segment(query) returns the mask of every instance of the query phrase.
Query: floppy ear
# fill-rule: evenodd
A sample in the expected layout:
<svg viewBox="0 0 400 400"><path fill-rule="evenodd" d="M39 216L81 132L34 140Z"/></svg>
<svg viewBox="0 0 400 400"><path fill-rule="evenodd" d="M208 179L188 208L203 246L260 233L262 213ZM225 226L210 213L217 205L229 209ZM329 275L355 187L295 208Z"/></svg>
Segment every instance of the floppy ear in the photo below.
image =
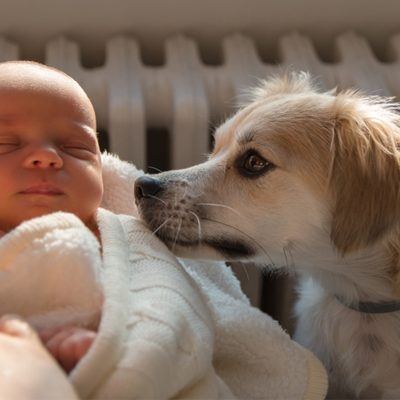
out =
<svg viewBox="0 0 400 400"><path fill-rule="evenodd" d="M399 153L397 146L400 142L399 116L393 110L393 105L372 99L358 98L353 94L345 93L336 97L336 104L337 110L331 150L333 155L330 174L330 189L333 196L333 216L331 234L331 240L339 251L343 254L372 244L382 239L394 228L398 226L400 219L400 172Z"/></svg>

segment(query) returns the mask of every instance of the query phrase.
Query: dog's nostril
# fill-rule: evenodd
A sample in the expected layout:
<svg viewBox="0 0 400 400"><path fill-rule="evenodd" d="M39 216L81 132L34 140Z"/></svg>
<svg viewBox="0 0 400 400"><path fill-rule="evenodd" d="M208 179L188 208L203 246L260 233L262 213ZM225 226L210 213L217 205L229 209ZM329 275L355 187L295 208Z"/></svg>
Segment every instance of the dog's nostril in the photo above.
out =
<svg viewBox="0 0 400 400"><path fill-rule="evenodd" d="M138 200L144 197L145 198L154 196L162 190L162 185L161 181L151 177L146 176L142 176L135 181L134 192L136 200Z"/></svg>

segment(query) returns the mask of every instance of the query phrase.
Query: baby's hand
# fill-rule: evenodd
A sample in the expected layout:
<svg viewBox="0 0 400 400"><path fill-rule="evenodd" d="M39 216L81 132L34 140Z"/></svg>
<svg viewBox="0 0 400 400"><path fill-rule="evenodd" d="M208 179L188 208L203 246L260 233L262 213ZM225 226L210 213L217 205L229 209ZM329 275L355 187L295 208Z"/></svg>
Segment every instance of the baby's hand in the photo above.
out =
<svg viewBox="0 0 400 400"><path fill-rule="evenodd" d="M78 362L88 351L96 336L96 332L87 329L76 327L62 327L55 329L51 329L39 331L39 335L42 341L48 350L63 368L66 372L70 372Z"/></svg>
<svg viewBox="0 0 400 400"><path fill-rule="evenodd" d="M78 399L73 389L66 376L43 346L33 329L25 322L14 316L3 316L0 320L0 398L3 399L74 399Z"/></svg>

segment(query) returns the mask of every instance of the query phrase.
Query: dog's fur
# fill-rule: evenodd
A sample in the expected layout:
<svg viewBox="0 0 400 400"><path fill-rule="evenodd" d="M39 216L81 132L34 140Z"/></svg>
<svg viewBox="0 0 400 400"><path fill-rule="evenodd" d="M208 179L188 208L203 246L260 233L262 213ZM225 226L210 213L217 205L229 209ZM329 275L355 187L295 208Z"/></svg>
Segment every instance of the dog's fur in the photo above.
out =
<svg viewBox="0 0 400 400"><path fill-rule="evenodd" d="M361 301L377 302L399 299L399 272L400 160L398 146L400 139L400 121L395 104L380 98L363 96L353 91L318 93L305 74L291 74L265 82L254 91L252 100L216 130L214 150L207 161L194 167L153 175L159 192L143 197L139 187L137 201L139 213L157 233L179 256L248 261L277 268L285 267L303 276L296 311L299 321L295 338L318 355L328 369L330 380L330 398L400 398L400 312L384 314L365 314L348 308L336 299L336 294L349 303ZM263 172L250 173L254 166L252 160Z"/></svg>

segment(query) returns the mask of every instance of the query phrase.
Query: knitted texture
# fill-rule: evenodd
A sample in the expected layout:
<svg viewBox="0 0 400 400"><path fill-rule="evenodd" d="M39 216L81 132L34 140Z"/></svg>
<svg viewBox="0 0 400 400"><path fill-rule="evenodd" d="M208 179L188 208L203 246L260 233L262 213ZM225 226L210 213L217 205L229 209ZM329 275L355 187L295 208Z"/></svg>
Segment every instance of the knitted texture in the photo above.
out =
<svg viewBox="0 0 400 400"><path fill-rule="evenodd" d="M223 263L202 262L190 260L179 261L155 235L136 218L133 189L135 178L141 174L133 165L119 160L115 155L103 154L103 175L105 191L102 205L110 210L98 209L97 217L102 243L102 260L96 238L74 215L57 213L27 221L0 239L0 307L2 312L17 312L29 318L41 317L35 322L47 326L66 322L65 317L71 318L72 323L89 324L102 307L97 337L88 352L80 361L69 376L80 398L105 399L169 398L202 399L236 398L251 399L324 399L327 387L326 374L321 364L313 355L291 340L277 322L250 305L231 269ZM59 271L51 276L50 271Z"/></svg>
<svg viewBox="0 0 400 400"><path fill-rule="evenodd" d="M187 273L191 276L209 308L214 327L213 367L218 375L237 397L249 399L323 399L327 391L327 376L323 366L312 354L290 339L277 322L250 305L249 301L240 289L240 284L230 269L224 263L212 262L202 262L191 260L181 260ZM107 171L107 180L113 184L105 188L106 198L111 200L114 189L118 192L118 209L123 209L130 215L137 215L133 194L134 180L144 172L136 170L134 165L120 161L116 155L103 154L103 166ZM148 238L149 242L141 242L145 245L156 242L157 254L171 255L156 238ZM103 205L114 211L110 201L106 201ZM135 237L130 237L130 242L135 241Z"/></svg>
<svg viewBox="0 0 400 400"><path fill-rule="evenodd" d="M102 279L105 299L97 338L88 353L71 374L71 379L80 395L85 398L107 399L124 398L181 398L181 392L187 398L233 398L232 393L217 376L212 365L214 342L214 327L210 313L197 286L178 261L156 237L138 220L128 216L118 216L100 208L98 215L98 222L103 244L103 258Z"/></svg>

